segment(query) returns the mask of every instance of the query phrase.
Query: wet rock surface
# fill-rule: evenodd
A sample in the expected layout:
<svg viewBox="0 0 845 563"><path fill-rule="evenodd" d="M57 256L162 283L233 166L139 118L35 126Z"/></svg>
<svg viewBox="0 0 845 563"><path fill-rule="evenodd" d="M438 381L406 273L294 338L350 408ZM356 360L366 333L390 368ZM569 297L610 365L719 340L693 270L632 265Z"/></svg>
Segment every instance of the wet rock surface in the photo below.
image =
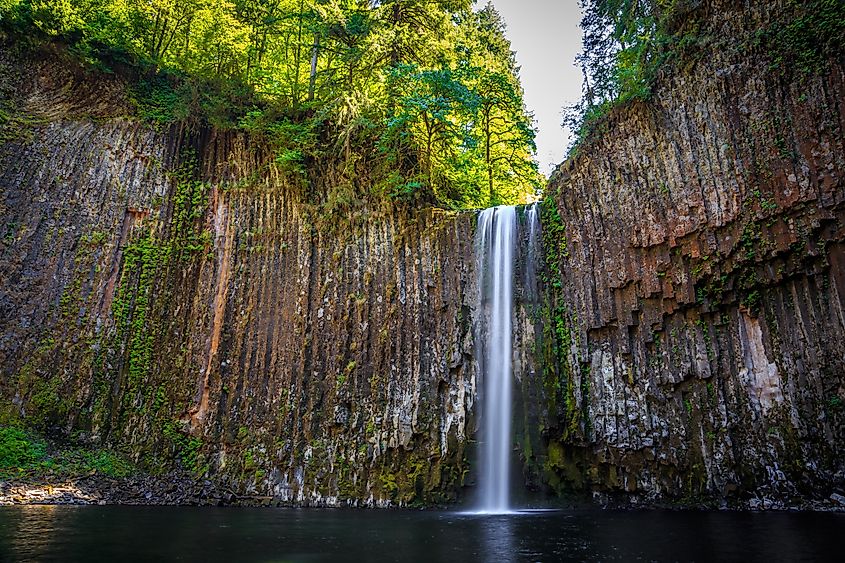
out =
<svg viewBox="0 0 845 563"><path fill-rule="evenodd" d="M228 497L222 492L213 489L211 483L195 483L183 476L171 475L158 479L130 478L118 479L95 475L73 477L68 479L44 477L3 482L0 486L0 505L29 504L126 504L149 505L174 504L223 504Z"/></svg>
<svg viewBox="0 0 845 563"><path fill-rule="evenodd" d="M115 478L99 475L87 475L70 478L47 478L43 477L0 482L0 505L66 504L79 505L134 505L165 506L169 505L269 507L288 506L294 504L278 496L254 494L239 494L231 488L221 486L211 479L197 480L181 471L175 471L164 475ZM310 499L295 506L308 507L356 506L362 505L357 499L343 499L331 501L323 499Z"/></svg>
<svg viewBox="0 0 845 563"><path fill-rule="evenodd" d="M251 495L239 495L230 489L220 487L209 479L197 480L181 472L173 472L165 475L116 478L95 474L66 478L58 477L41 477L0 482L0 505L59 504L99 505L112 504L141 505L247 506L280 506L287 503L271 496ZM325 506L318 503L311 506Z"/></svg>

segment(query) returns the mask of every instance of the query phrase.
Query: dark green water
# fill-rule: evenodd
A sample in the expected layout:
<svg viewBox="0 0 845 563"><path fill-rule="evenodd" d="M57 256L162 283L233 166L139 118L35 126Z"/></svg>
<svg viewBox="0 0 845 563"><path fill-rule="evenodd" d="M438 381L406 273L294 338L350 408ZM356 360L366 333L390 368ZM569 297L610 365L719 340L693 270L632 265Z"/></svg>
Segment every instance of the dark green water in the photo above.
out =
<svg viewBox="0 0 845 563"><path fill-rule="evenodd" d="M845 547L845 515L817 513L762 513L568 510L504 516L470 516L447 512L382 510L250 509L234 508L33 506L0 508L0 561L298 561L418 561L425 562L605 560L760 561L841 560Z"/></svg>

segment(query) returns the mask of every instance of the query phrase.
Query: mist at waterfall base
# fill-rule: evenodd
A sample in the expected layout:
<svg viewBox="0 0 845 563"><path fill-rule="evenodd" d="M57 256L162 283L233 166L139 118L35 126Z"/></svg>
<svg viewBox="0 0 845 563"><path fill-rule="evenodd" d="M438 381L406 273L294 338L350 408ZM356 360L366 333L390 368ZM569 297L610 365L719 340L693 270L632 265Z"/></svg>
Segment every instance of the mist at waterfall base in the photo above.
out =
<svg viewBox="0 0 845 563"><path fill-rule="evenodd" d="M474 517L453 512L398 510L95 506L25 506L0 508L0 561L203 561L370 562L429 562L452 561L515 562L577 560L696 560L769 561L834 559L841 554L840 537L845 525L845 513L756 513L652 510L645 511L565 510L530 515Z"/></svg>

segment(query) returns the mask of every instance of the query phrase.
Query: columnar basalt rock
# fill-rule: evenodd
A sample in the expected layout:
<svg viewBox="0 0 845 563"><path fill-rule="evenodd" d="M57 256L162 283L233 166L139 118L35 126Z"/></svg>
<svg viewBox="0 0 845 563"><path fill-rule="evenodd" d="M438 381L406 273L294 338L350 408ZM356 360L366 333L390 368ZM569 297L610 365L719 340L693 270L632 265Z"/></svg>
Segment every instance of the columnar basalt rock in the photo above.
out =
<svg viewBox="0 0 845 563"><path fill-rule="evenodd" d="M328 222L277 167L265 146L244 136L178 127L158 129L121 116L127 108L99 100L97 116L84 115L91 81L102 80L106 92L121 91L114 79L65 72L41 53L36 59L2 61L23 77L18 103L28 125L0 148L0 358L4 415L120 449L149 470L180 467L242 494L265 495L298 504L392 504L453 501L467 473L465 446L474 426L472 407L475 396L471 320L475 288L473 249L474 214L374 209L353 218L337 213ZM313 174L311 191L328 194L333 177L328 163L325 171Z"/></svg>
<svg viewBox="0 0 845 563"><path fill-rule="evenodd" d="M845 345L845 71L842 60L830 60L826 69L810 73L769 67L766 52L752 38L778 11L730 4L706 16L700 35L720 39L702 56L661 76L650 102L630 104L611 113L600 134L589 138L575 157L557 170L548 189L554 201L547 211L559 213L565 234L554 242L561 290L551 292L566 328L558 342L565 360L559 368L565 389L550 416L545 464L549 480L556 488L627 494L631 498L783 505L798 497L822 499L845 486L845 363L841 351Z"/></svg>

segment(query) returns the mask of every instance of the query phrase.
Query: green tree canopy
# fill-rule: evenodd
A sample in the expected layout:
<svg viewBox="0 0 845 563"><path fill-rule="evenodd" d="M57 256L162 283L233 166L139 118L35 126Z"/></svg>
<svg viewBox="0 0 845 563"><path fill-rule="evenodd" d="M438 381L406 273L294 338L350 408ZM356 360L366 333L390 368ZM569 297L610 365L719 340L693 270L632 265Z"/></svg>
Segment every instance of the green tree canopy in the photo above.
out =
<svg viewBox="0 0 845 563"><path fill-rule="evenodd" d="M265 136L276 146L279 162L285 163L293 174L307 175L309 161L334 150L338 158L352 159L370 151L389 197L416 199L462 207L523 201L541 185L534 158L532 118L525 110L516 67L502 20L490 3L474 12L470 0L111 0L0 0L2 26L19 37L58 38L83 60L106 71L127 66L139 69L136 98L142 115L158 120L199 119L218 127L240 127Z"/></svg>

